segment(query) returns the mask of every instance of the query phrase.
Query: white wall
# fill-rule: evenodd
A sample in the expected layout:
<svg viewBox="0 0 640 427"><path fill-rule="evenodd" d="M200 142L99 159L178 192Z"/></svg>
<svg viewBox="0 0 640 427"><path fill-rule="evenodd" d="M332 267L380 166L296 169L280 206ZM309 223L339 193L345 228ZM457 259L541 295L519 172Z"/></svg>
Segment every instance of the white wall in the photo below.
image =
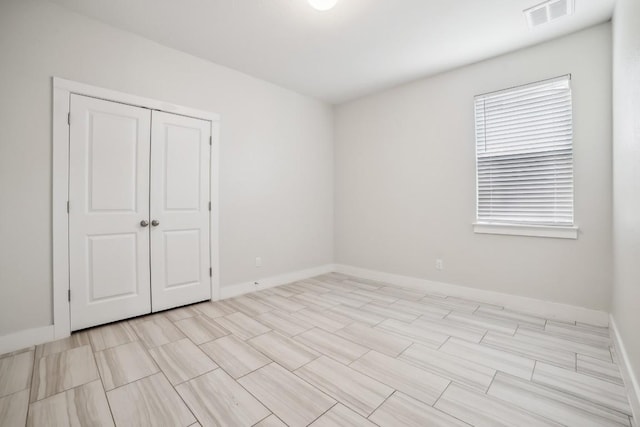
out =
<svg viewBox="0 0 640 427"><path fill-rule="evenodd" d="M2 0L0 7L0 336L19 330L48 325L52 322L51 133L51 77L56 76L221 114L220 226L221 280L223 286L317 266L333 262L333 120L331 107L315 100L162 46L134 35L104 25L45 2ZM255 269L255 256L262 256L263 268Z"/></svg>
<svg viewBox="0 0 640 427"><path fill-rule="evenodd" d="M614 196L613 219L614 237L613 241L614 261L613 315L626 348L629 360L635 373L636 383L640 383L640 191L640 3L636 0L618 0L614 16L613 53L614 86L613 95L613 157L614 169L613 180Z"/></svg>
<svg viewBox="0 0 640 427"><path fill-rule="evenodd" d="M607 311L610 305L611 257L611 25L606 23L557 40L418 81L336 107L335 228L336 262L363 268L537 298ZM471 225L475 218L475 157L473 95L566 74L573 74L575 178L575 219L580 228L579 240L571 240L474 234ZM435 270L435 258L444 259L444 271Z"/></svg>

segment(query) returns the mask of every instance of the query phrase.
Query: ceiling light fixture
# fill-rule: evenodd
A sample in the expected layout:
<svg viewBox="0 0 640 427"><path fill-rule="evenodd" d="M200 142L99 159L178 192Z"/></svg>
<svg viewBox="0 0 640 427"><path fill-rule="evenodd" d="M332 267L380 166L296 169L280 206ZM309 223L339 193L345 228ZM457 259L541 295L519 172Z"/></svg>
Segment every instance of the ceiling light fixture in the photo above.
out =
<svg viewBox="0 0 640 427"><path fill-rule="evenodd" d="M331 9L336 5L338 0L308 0L308 3L315 9L319 11L326 11Z"/></svg>

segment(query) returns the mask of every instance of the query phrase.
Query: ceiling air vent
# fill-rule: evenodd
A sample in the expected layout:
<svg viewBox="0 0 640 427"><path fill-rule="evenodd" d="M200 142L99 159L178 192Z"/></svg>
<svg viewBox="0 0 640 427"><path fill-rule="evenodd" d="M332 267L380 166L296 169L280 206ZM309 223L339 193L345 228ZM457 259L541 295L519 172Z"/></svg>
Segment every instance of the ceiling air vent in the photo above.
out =
<svg viewBox="0 0 640 427"><path fill-rule="evenodd" d="M574 11L574 0L549 0L545 2L524 10L525 15L530 28L533 28L553 21L564 16L571 15Z"/></svg>

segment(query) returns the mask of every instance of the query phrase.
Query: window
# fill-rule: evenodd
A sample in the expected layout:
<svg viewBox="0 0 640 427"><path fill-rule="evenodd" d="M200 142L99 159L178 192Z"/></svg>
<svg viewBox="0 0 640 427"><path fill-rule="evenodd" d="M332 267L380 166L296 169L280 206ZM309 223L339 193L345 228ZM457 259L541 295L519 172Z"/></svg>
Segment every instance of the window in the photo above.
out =
<svg viewBox="0 0 640 427"><path fill-rule="evenodd" d="M495 232L502 234L548 235L552 237L576 237L578 231L573 226L573 190L572 107L570 75L478 96L475 100L477 180L477 213L476 232Z"/></svg>

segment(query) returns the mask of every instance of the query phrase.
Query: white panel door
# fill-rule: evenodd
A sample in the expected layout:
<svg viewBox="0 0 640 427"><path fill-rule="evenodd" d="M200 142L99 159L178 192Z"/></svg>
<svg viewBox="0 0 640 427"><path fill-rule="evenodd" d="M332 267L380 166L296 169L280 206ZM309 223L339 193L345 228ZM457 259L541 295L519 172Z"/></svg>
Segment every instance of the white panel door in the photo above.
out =
<svg viewBox="0 0 640 427"><path fill-rule="evenodd" d="M150 110L78 95L71 95L70 104L71 123L70 127L69 214L69 243L71 306L71 329L75 330L143 314L150 312L149 222L149 166L151 115Z"/></svg>
<svg viewBox="0 0 640 427"><path fill-rule="evenodd" d="M154 312L211 298L209 223L210 177L210 146L211 122L157 111L152 112L151 179L151 261L152 307Z"/></svg>

